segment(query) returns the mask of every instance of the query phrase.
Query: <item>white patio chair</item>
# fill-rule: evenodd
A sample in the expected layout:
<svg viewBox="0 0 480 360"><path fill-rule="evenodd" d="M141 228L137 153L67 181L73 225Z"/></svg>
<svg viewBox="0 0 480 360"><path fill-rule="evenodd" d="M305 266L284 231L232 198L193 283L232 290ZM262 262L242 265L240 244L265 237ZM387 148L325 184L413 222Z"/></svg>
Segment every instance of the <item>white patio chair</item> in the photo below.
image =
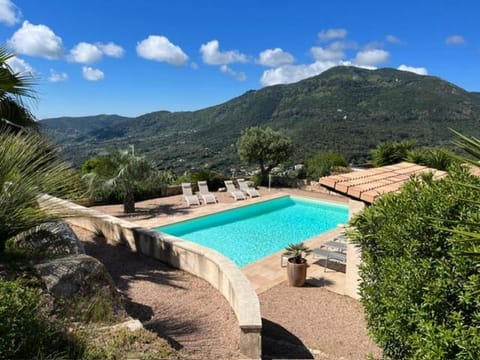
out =
<svg viewBox="0 0 480 360"><path fill-rule="evenodd" d="M260 193L254 188L249 186L249 184L243 179L237 179L237 181L239 185L240 190L246 194L251 197L259 197L260 195Z"/></svg>
<svg viewBox="0 0 480 360"><path fill-rule="evenodd" d="M186 202L188 206L195 205L200 205L200 202L198 196L193 194L192 189L191 183L183 183L181 184L182 188L183 197Z"/></svg>
<svg viewBox="0 0 480 360"><path fill-rule="evenodd" d="M232 181L230 180L229 180L224 181L224 182L228 192L235 200L242 200L246 199L244 193L236 188Z"/></svg>
<svg viewBox="0 0 480 360"><path fill-rule="evenodd" d="M214 203L218 202L215 196L215 195L210 192L209 193L207 182L205 181L198 181L199 193L205 204Z"/></svg>

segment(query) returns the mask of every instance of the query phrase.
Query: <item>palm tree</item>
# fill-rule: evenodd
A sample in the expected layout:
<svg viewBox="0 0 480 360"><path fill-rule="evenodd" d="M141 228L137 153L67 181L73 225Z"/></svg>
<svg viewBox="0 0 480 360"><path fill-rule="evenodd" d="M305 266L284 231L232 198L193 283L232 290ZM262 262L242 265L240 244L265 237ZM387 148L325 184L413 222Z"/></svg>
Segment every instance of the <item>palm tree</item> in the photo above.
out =
<svg viewBox="0 0 480 360"><path fill-rule="evenodd" d="M57 219L66 214L52 203L48 203L40 208L38 204L38 197L44 193L65 198L70 198L77 194L80 184L79 179L66 164L60 161L48 142L37 132L20 132L14 133L5 127L0 127L0 254L2 254L7 240L23 231L47 221Z"/></svg>
<svg viewBox="0 0 480 360"><path fill-rule="evenodd" d="M35 100L35 93L32 88L34 84L31 74L25 74L15 73L12 68L8 65L7 61L16 55L0 46L0 122L4 124L3 129L9 128L17 131L25 127L32 128L38 128L35 118L26 105L24 99Z"/></svg>
<svg viewBox="0 0 480 360"><path fill-rule="evenodd" d="M135 212L135 192L139 190L144 190L153 186L158 174L156 167L152 162L142 157L133 155L126 151L113 151L101 162L101 166L93 172L85 175L88 180L91 193L101 190L109 191L113 190L123 197L124 213L131 213Z"/></svg>

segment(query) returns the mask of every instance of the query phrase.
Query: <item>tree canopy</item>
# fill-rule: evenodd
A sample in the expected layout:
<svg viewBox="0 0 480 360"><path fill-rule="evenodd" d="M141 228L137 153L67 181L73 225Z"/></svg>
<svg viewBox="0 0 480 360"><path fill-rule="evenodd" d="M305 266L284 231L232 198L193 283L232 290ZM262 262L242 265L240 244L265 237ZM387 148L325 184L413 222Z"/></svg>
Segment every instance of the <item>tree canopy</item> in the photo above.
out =
<svg viewBox="0 0 480 360"><path fill-rule="evenodd" d="M244 130L238 142L238 153L242 161L251 164L258 164L260 168L262 183L266 183L268 175L274 167L278 166L282 162L286 161L291 155L293 151L293 146L291 140L286 136L268 127L264 128L258 127L251 127Z"/></svg>

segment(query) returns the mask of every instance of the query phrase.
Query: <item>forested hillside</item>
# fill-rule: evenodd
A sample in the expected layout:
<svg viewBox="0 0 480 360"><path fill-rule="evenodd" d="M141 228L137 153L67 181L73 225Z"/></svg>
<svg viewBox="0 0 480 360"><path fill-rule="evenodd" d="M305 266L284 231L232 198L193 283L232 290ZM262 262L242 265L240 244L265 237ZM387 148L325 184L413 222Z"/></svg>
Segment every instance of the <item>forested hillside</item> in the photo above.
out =
<svg viewBox="0 0 480 360"><path fill-rule="evenodd" d="M276 130L280 130L292 138L295 146L294 162L298 162L319 151L328 150L341 153L354 162L363 161L368 157L369 151L382 141L408 139L417 140L419 145L434 146L448 144L452 136L448 129L450 127L467 134L477 135L480 129L480 93L470 93L437 77L417 75L413 73L390 69L369 70L345 66L333 68L319 75L294 84L273 86L246 93L223 104L192 112L175 112L159 111L132 118L128 118L115 115L102 115L79 118L63 118L47 119L42 121L43 128L61 148L63 156L77 166L86 159L99 154L111 148L128 148L132 143L137 151L150 156L164 169L181 170L206 166L216 169L226 170L239 165L235 144L243 129L250 126L269 126Z"/></svg>

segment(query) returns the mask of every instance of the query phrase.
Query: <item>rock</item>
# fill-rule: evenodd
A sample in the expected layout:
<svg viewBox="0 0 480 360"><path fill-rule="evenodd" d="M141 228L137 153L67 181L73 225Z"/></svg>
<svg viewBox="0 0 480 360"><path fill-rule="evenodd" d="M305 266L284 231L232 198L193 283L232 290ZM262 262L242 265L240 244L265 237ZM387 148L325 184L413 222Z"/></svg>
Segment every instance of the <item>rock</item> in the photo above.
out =
<svg viewBox="0 0 480 360"><path fill-rule="evenodd" d="M117 290L111 277L103 264L96 259L87 255L79 254L45 261L34 265L35 272L42 282L52 300L53 312L64 318L85 323L95 322L108 323L125 319L126 315L120 294Z"/></svg>
<svg viewBox="0 0 480 360"><path fill-rule="evenodd" d="M47 222L19 234L9 241L9 247L21 250L29 250L39 255L43 254L50 257L61 256L66 256L76 254L86 254L83 246L76 235L67 223L63 222Z"/></svg>
<svg viewBox="0 0 480 360"><path fill-rule="evenodd" d="M113 281L110 275L103 264L96 259L90 256L81 254L83 255L74 255L47 261L34 265L36 271L44 283L49 293L56 298L63 297L67 297L79 295L84 297L96 295L100 291L115 297L119 297Z"/></svg>

